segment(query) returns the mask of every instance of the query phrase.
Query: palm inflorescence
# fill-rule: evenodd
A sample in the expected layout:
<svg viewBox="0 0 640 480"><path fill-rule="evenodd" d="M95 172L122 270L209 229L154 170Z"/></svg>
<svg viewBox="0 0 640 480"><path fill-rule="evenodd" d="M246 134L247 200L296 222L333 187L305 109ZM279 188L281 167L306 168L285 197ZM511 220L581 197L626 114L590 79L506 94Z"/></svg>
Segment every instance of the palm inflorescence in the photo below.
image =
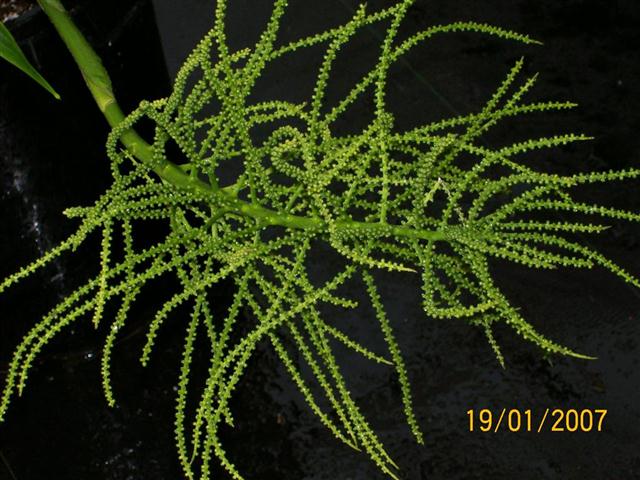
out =
<svg viewBox="0 0 640 480"><path fill-rule="evenodd" d="M0 284L0 292L67 251L73 251L92 233L102 234L98 275L72 292L35 325L15 351L0 406L2 418L13 394L23 390L31 364L48 341L64 328L85 317L97 326L110 321L101 359L104 392L110 405L115 402L110 379L111 351L133 303L147 283L160 276L175 275L182 287L162 304L149 324L141 360L146 366L159 330L175 308L190 307L178 380L175 427L178 455L187 478L208 478L214 456L233 478L242 478L218 438L222 424L233 422L230 400L259 344L270 344L318 419L341 441L368 454L383 472L395 478L397 468L356 402L335 353L337 343L397 371L407 423L418 443L423 437L414 412L407 370L379 289L378 270L396 271L421 278L424 311L430 318L463 319L483 330L501 365L505 361L491 330L501 321L547 352L587 358L542 336L519 313L496 285L490 270L491 259L498 258L537 268L602 266L636 287L639 281L579 240L583 234L601 232L606 226L584 218L640 220L639 214L573 200L572 191L580 185L639 177L640 170L559 175L541 172L519 161L520 154L588 139L574 133L528 140L495 149L480 141L485 132L502 120L525 114L573 108L570 102L526 102L525 95L534 84L535 76L519 82L523 62L518 60L481 110L402 131L395 128L386 93L390 68L408 51L433 37L447 32L474 32L517 42L536 43L527 36L484 24L464 22L432 27L399 41L396 34L413 1L407 0L371 14L362 5L347 24L291 43L279 44L278 33L288 2L275 0L269 23L254 47L231 52L225 34L226 2L218 0L214 26L184 63L169 97L140 104L110 135L107 148L112 167L113 185L93 206L66 210L81 225L65 242ZM290 53L323 44L326 49L309 102L298 104L281 100L252 101L254 86L270 62ZM343 48L361 28L384 21L388 24L376 65L333 106L326 100L333 67ZM375 353L335 325L323 312L322 304L352 309L366 299L389 349ZM119 139L143 119L154 121L155 133L147 162L119 146ZM370 122L357 133L338 135L333 125L365 94L373 98ZM309 259L319 247L332 249L342 260L338 271L321 283L309 274ZM190 368L198 334L210 345L209 367L204 386L190 384ZM229 277L235 283L235 292L225 317L213 315L210 290ZM168 225L168 233L147 248L135 248L135 232L149 221ZM348 298L342 286L359 281L364 298ZM183 163L172 161L169 145L178 146ZM116 303L115 315L105 315L108 302ZM312 378L302 374L299 362L306 363Z"/></svg>

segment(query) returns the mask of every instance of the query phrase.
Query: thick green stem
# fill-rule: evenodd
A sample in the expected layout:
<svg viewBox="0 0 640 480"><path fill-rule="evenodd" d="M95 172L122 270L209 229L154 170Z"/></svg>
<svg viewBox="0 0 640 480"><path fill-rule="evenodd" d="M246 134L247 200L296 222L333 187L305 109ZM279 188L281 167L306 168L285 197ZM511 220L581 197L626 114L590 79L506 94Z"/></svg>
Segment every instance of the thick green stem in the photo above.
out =
<svg viewBox="0 0 640 480"><path fill-rule="evenodd" d="M72 55L98 107L112 128L118 125L126 118L118 104L114 95L111 80L99 57L74 23L67 11L59 0L38 0L39 4L51 21ZM164 179L177 185L193 187L187 175L171 162L165 161L153 165L153 155L151 146L132 129L128 129L121 137L122 144L137 158L153 167L155 172ZM211 191L205 183L201 182L206 191Z"/></svg>
<svg viewBox="0 0 640 480"><path fill-rule="evenodd" d="M152 168L160 178L180 188L193 190L208 196L214 196L233 206L235 213L251 217L269 224L299 229L324 231L328 228L325 222L318 218L284 214L250 203L237 199L232 192L234 188L220 189L186 173L173 163L165 159L154 159L152 148L133 128L122 133L120 140L130 153ZM113 90L111 80L99 57L74 23L67 11L59 0L38 0L39 5L49 18L74 58L97 105L110 125L114 128L124 120L125 116L117 102ZM435 240L443 240L447 237L443 232L412 229L408 227L349 221L336 222L335 228L353 231L375 231L385 227L391 235L420 239Z"/></svg>

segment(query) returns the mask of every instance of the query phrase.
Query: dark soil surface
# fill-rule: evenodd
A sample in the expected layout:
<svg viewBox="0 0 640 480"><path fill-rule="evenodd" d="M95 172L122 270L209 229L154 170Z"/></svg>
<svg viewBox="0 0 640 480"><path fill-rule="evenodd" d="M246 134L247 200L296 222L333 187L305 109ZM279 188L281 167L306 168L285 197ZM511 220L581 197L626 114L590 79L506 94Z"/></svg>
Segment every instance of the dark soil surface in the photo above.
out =
<svg viewBox="0 0 640 480"><path fill-rule="evenodd" d="M546 358L505 327L496 333L507 359L506 371L500 368L482 334L461 322L429 319L421 312L418 280L406 275L379 277L409 372L418 419L425 433L426 446L415 445L404 422L398 385L390 371L344 354L342 358L351 389L398 464L401 479L640 480L640 295L602 270L537 272L496 261L492 267L501 287L527 319L550 338L599 359ZM408 55L393 71L391 96L401 127L480 109L517 58L526 56L525 74L541 73L531 98L575 100L581 107L569 113L533 116L512 121L485 139L492 146L549 133L582 132L596 137L594 141L534 156L542 169L562 173L640 166L640 30L640 3L633 1L576 0L531 2L527 0L418 0L403 28L403 36L431 25L460 20L487 22L530 34L546 45L527 47L467 34L441 37ZM117 347L113 375L119 404L110 410L103 400L99 382L99 342L104 332L92 333L89 325L57 339L32 374L25 395L13 404L7 423L0 425L0 479L182 479L173 446L173 399L184 326L179 316L163 331L149 369L137 365L142 329L149 316L143 304L133 325ZM2 161L2 227L0 237L2 275L11 272L73 228L55 213L64 206L90 201L107 176L101 147L105 130L87 98L76 112L60 112L54 121L40 121L40 134L28 131L30 105L49 101L27 82L2 83L0 118L0 157ZM384 478L365 456L338 443L313 416L267 345L258 351L234 399L236 427L225 432L226 450L249 480L375 480ZM0 372L5 368L13 345L40 312L67 287L58 279L73 283L73 276L87 268L82 261L62 266L0 298ZM469 432L467 410L530 409L535 423L547 409L608 409L601 432ZM270 71L259 86L259 96L297 100L307 98L322 51L296 57ZM319 6L303 0L292 1L285 36L288 40L348 21L357 2L349 0L328 0ZM597 237L583 239L636 275L640 275L640 227L613 221L610 229ZM236 47L254 41L271 2L233 1L228 32ZM337 96L374 57L382 30L372 28L356 39L342 63L333 94ZM121 67L115 83L131 106L145 90L139 79L152 78L160 94L166 87L150 64L142 68L133 57L111 62ZM636 181L583 191L585 200L640 211L640 192ZM344 330L379 351L383 348L370 312L364 309L334 317ZM73 148L65 147L66 119L73 117L76 126L91 130L74 136ZM183 55L171 41L171 31L163 31L169 66ZM159 1L160 24L169 28L172 0ZM51 79L55 87L76 73L69 65ZM67 86L64 98L86 95L80 82ZM103 35L104 54L113 60L125 55L122 44L109 51ZM363 102L354 114L355 121L366 116L370 105ZM15 98L26 91L33 99L24 107ZM208 352L201 350L195 365L206 365ZM39 115L46 119L56 107L52 102ZM368 1L370 11L381 7L382 0ZM193 13L206 2L193 0ZM73 166L60 175L60 163ZM43 164L25 167L33 158Z"/></svg>
<svg viewBox="0 0 640 480"><path fill-rule="evenodd" d="M36 2L32 0L0 0L0 21L3 22L16 18L25 12L35 7Z"/></svg>

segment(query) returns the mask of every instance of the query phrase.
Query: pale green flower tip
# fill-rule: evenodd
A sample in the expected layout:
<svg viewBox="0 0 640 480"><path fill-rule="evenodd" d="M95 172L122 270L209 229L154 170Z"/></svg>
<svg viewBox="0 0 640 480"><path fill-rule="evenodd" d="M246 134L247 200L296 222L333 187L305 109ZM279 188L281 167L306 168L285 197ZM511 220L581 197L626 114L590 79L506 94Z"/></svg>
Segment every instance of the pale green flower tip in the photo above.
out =
<svg viewBox="0 0 640 480"><path fill-rule="evenodd" d="M355 444L350 442L346 442L346 444L354 450L358 452L361 452L361 449Z"/></svg>
<svg viewBox="0 0 640 480"><path fill-rule="evenodd" d="M397 475L392 472L387 470L387 474L392 478L395 480L400 480L400 479ZM391 463L395 466L395 465L392 461ZM398 468L397 465L396 468Z"/></svg>
<svg viewBox="0 0 640 480"><path fill-rule="evenodd" d="M599 358L598 357L582 354L575 352L569 352L569 355L575 358L577 358L585 360L596 360Z"/></svg>

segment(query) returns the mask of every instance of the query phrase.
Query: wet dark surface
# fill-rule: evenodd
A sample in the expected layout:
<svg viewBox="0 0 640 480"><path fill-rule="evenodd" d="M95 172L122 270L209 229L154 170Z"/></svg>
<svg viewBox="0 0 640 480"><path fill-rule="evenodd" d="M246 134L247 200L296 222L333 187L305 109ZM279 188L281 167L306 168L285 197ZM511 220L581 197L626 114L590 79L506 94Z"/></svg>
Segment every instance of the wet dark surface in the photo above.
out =
<svg viewBox="0 0 640 480"><path fill-rule="evenodd" d="M404 423L399 389L391 371L342 354L350 387L399 466L402 479L640 479L640 322L638 293L600 270L537 272L496 262L492 267L503 289L531 323L556 341L599 358L595 362L555 357L547 360L505 328L496 333L507 359L507 370L501 370L482 334L461 322L427 319L420 309L419 286L410 275L381 277L382 289L409 370L418 419L425 433L426 446L415 445ZM488 2L431 0L417 2L404 26L404 35L430 25L464 19L491 23L527 33L544 42L545 47L524 47L475 35L442 36L410 54L393 72L391 96L401 127L479 109L518 57L526 55L526 73L541 72L531 98L573 100L582 106L569 113L525 117L495 131L486 141L498 145L521 138L571 131L595 135L595 141L535 156L543 169L560 173L640 166L640 94L635 87L640 74L640 5L634 1L496 1ZM94 333L88 324L58 338L43 354L23 398L13 402L7 422L0 426L0 479L181 479L173 444L173 400L184 327L180 314L161 334L149 369L137 365L141 330L148 316L144 302L115 351L114 380L119 407L109 410L101 395L97 350L103 332ZM107 166L102 148L106 130L73 68L46 68L66 55L52 36L43 49L35 48L47 78L63 93L64 102L56 103L32 84L2 69L0 101L0 157L2 161L2 228L0 232L1 274L8 274L72 230L73 225L57 215L63 207L90 202L107 182ZM336 442L310 412L267 346L258 351L234 401L236 427L225 432L226 449L248 479L383 479L367 457ZM40 312L91 267L82 259L57 266L0 298L0 370L4 370L12 348ZM154 60L143 66L135 60L159 48L141 24L109 45L107 28L87 14L84 25L95 30L126 106L163 93L166 83ZM483 408L531 409L535 420L548 408L608 408L601 433L469 433L467 410ZM259 97L307 99L323 51L319 50L277 64L259 85ZM356 2L329 0L320 7L292 0L283 35L287 40L347 21ZM616 223L601 236L584 240L640 276L639 227ZM229 34L238 48L254 41L271 2L231 1ZM333 94L337 96L375 59L379 30L371 29L356 39L339 65L347 71L336 78ZM370 312L364 308L348 315L328 311L343 329L381 353L383 346ZM640 211L639 185L627 182L582 192L586 200ZM370 105L361 101L352 116L365 119ZM200 351L195 370L206 361L207 352ZM167 53L178 58L182 53L169 45ZM373 1L368 7L378 9L383 2ZM135 46L124 49L128 37Z"/></svg>

